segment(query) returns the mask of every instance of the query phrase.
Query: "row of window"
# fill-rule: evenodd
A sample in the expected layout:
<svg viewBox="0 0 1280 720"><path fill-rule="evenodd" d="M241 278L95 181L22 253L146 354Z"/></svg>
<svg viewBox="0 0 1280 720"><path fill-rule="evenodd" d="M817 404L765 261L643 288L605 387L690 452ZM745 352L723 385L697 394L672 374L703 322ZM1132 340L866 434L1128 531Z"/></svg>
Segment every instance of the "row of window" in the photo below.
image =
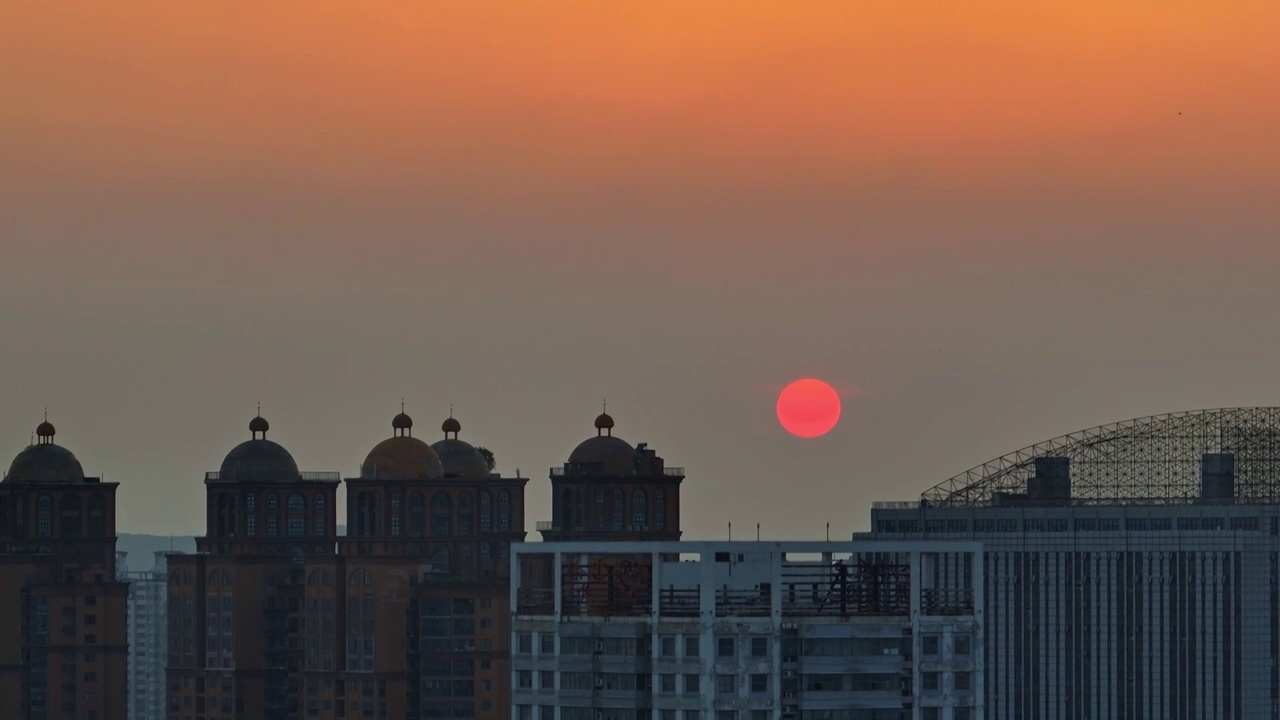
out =
<svg viewBox="0 0 1280 720"><path fill-rule="evenodd" d="M594 529L601 530L610 529L614 532L656 530L665 530L667 526L667 499L664 489L654 489L652 508L650 510L648 494L642 489L632 490L628 506L626 491L616 488L610 494L601 488L594 491L594 508L590 509L594 521ZM560 517L564 529L577 528L586 528L586 509L581 488L567 488L562 491Z"/></svg>
<svg viewBox="0 0 1280 720"><path fill-rule="evenodd" d="M613 708L597 709L582 707L559 707L561 720L772 720L775 711L766 709L742 710L719 710L710 718L704 716L701 710L689 709L685 710L636 708ZM910 712L894 708L880 709L827 709L819 710L807 709L799 711L798 720L901 720L905 717L911 717ZM556 720L555 705L515 705L514 720ZM949 715L942 715L942 708L922 708L922 719L927 720L973 720L975 716L973 707L960 707L952 708Z"/></svg>
<svg viewBox="0 0 1280 720"><path fill-rule="evenodd" d="M242 528L238 521L238 498L230 493L220 493L215 500L215 532L218 537L236 537L242 530L246 537L258 537L257 493L247 493L244 497L244 523ZM289 537L303 537L308 535L308 501L301 492L293 492L286 499L285 535ZM314 511L310 516L310 535L317 537L327 536L329 528L327 508L328 504L326 494L316 493L311 501ZM281 520L279 494L272 492L265 495L265 537L279 537Z"/></svg>
<svg viewBox="0 0 1280 720"><path fill-rule="evenodd" d="M58 535L63 538L100 537L106 535L106 497L100 493L91 494L83 503L80 495L68 493L57 504L57 521ZM36 501L36 536L43 538L52 537L55 523L55 503L50 495L39 495ZM0 535L9 534L9 511L7 497L0 497ZM16 513L13 519L18 530L24 529L27 521L26 512L22 498L18 498L15 504Z"/></svg>
<svg viewBox="0 0 1280 720"><path fill-rule="evenodd" d="M457 513L454 512L454 496L441 490L431 497L429 513L424 494L419 492L410 493L407 498L408 512L404 512L400 492L387 493L386 533L396 538L406 534L413 537L423 537L426 533L426 521L430 518L430 536L447 536L453 534L455 516L459 534L471 534L473 513L478 505L479 531L485 533L494 532L493 496L487 489L475 493L456 493ZM382 532L382 494L377 492L361 491L355 497L351 535L359 537L379 536ZM497 532L510 532L512 524L511 493L503 489L497 496ZM407 519L409 527L405 534L404 523Z"/></svg>
<svg viewBox="0 0 1280 720"><path fill-rule="evenodd" d="M1162 532L1174 530L1176 524L1177 531L1220 531L1224 530L1254 532L1261 531L1261 519L1257 517L1182 517L1176 518L1158 517L1122 518L1024 518L975 519L972 523L972 533L1058 532L1119 532L1122 528L1128 532ZM933 519L922 522L917 519L894 520L879 520L876 524L876 532L895 533L919 533L923 527L925 533L970 533L970 522L966 519Z"/></svg>

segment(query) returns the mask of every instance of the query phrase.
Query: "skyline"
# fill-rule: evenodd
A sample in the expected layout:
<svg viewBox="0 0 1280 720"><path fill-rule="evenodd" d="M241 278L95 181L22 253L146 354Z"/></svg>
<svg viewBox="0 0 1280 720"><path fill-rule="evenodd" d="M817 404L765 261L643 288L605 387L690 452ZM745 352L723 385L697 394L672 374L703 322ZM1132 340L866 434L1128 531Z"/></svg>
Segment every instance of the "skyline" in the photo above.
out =
<svg viewBox="0 0 1280 720"><path fill-rule="evenodd" d="M726 524L762 525L765 538L809 539L866 529L872 500L909 498L969 467L1041 439L1115 420L1191 408L1280 404L1279 341L1265 317L1280 301L1280 220L1274 194L1280 185L1279 4L1250 0L1222 3L978 2L952 7L921 4L648 3L643 9L576 3L521 7L502 2L382 3L375 7L290 3L56 2L18 4L0 28L0 80L15 100L0 106L0 325L7 382L0 383L0 464L24 447L44 407L88 472L120 481L120 526L131 531L187 535L203 525L201 480L246 433L256 402L303 469L349 471L385 436L402 397L427 439L454 404L466 440L493 449L502 472L529 475L529 519L549 519L547 472L586 437L604 396L625 440L650 443L670 464L687 467L688 538L723 539ZM807 375L831 382L843 399L841 423L826 437L800 441L778 428L773 403L784 384Z"/></svg>

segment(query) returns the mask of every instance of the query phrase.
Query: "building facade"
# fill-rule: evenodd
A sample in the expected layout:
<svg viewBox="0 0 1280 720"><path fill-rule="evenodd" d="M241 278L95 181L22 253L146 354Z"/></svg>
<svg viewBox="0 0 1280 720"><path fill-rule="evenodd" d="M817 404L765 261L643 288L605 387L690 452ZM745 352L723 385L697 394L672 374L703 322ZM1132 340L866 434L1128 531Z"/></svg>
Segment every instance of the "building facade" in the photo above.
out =
<svg viewBox="0 0 1280 720"><path fill-rule="evenodd" d="M402 412L393 419L393 435L370 450L357 476L341 481L337 473L300 473L290 453L265 437L270 426L259 416L250 423L251 439L230 451L219 472L206 474L208 528L194 555L170 555L168 581L169 652L167 717L174 720L345 718L367 720L435 718L503 718L509 703L509 548L524 537L524 479L494 475L484 454L458 437L461 427L454 417L444 421L445 437L433 446L412 436L413 420ZM335 499L339 485L345 485L347 534L336 535Z"/></svg>
<svg viewBox="0 0 1280 720"><path fill-rule="evenodd" d="M55 428L46 420L36 428L37 442L17 455L0 485L0 696L4 709L0 716L36 720L125 720L127 706L127 584L117 581L115 543L115 496L117 484L86 476L76 455L54 443Z"/></svg>
<svg viewBox="0 0 1280 720"><path fill-rule="evenodd" d="M167 580L166 553L157 552L150 570L130 571L123 553L117 553L117 567L119 579L129 584L128 597L128 638L129 650L128 683L129 693L128 720L162 720L165 716L165 667L167 659L166 643L168 631L166 618L167 600Z"/></svg>
<svg viewBox="0 0 1280 720"><path fill-rule="evenodd" d="M860 541L804 543L720 542L623 542L523 544L515 548L513 589L513 720L969 720L983 715L982 554L978 544ZM524 576L519 568L550 563L553 574Z"/></svg>
<svg viewBox="0 0 1280 720"><path fill-rule="evenodd" d="M1244 719L1280 718L1280 441L1280 408L1246 408L1179 413L1102 426L1051 440L991 461L929 490L917 501L876 504L871 513L875 539L967 543L980 542L984 548L986 717L995 720L1154 720L1203 718Z"/></svg>

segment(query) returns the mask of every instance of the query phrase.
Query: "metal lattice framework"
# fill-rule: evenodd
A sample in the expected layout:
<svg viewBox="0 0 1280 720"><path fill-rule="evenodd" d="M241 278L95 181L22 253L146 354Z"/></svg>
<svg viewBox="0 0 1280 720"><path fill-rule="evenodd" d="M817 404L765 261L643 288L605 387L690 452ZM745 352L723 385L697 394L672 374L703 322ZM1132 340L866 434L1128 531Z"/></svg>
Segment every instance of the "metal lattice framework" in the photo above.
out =
<svg viewBox="0 0 1280 720"><path fill-rule="evenodd" d="M1046 457L1070 458L1072 505L1153 504L1187 504L1201 501L1201 461L1205 453L1230 453L1235 455L1235 503L1277 502L1280 497L1280 406L1189 411L1146 417L1091 428L1048 440L986 462L931 488L920 499L929 505L966 507L990 505L994 493L1025 493L1028 479L1035 474L1035 459Z"/></svg>

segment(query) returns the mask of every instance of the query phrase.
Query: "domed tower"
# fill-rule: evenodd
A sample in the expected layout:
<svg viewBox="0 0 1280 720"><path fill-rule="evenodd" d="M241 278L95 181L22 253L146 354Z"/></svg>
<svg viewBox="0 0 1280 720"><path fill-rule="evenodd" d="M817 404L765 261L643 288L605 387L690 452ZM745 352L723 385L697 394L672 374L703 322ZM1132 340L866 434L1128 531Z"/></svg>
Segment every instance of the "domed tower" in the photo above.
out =
<svg viewBox="0 0 1280 720"><path fill-rule="evenodd" d="M334 553L336 488L339 483L338 473L301 473L292 455L281 445L266 438L271 426L259 413L249 423L250 439L235 446L225 457L218 472L205 473L207 534L197 540L198 551L214 554L329 555Z"/></svg>
<svg viewBox="0 0 1280 720"><path fill-rule="evenodd" d="M22 709L32 717L61 717L62 703L59 694L38 692L31 679L38 676L44 686L73 688L77 712L105 720L125 720L128 658L126 637L128 584L117 580L115 501L117 484L86 476L79 460L71 451L54 443L56 429L46 418L36 428L34 442L16 455L0 483L0 614L13 629L0 646L0 686L11 690L4 706ZM78 661L69 667L56 659L73 656ZM18 632L18 627L33 628L33 632Z"/></svg>
<svg viewBox="0 0 1280 720"><path fill-rule="evenodd" d="M445 437L430 445L412 436L413 421L403 410L392 420L393 436L377 444L362 463L360 477L347 479L348 535L342 540L343 554L412 556L432 574L460 578L505 578L509 543L523 541L523 487L527 479L505 478L491 471L488 458L480 449L459 438L461 423L451 415L440 425Z"/></svg>
<svg viewBox="0 0 1280 720"><path fill-rule="evenodd" d="M550 476L553 492L553 519L548 523L539 523L541 533L545 541L678 540L681 533L679 525L679 489L684 476L683 468L666 467L662 458L644 443L634 446L612 433L616 422L606 411L595 418L596 434L576 446L563 466L551 468Z"/></svg>

